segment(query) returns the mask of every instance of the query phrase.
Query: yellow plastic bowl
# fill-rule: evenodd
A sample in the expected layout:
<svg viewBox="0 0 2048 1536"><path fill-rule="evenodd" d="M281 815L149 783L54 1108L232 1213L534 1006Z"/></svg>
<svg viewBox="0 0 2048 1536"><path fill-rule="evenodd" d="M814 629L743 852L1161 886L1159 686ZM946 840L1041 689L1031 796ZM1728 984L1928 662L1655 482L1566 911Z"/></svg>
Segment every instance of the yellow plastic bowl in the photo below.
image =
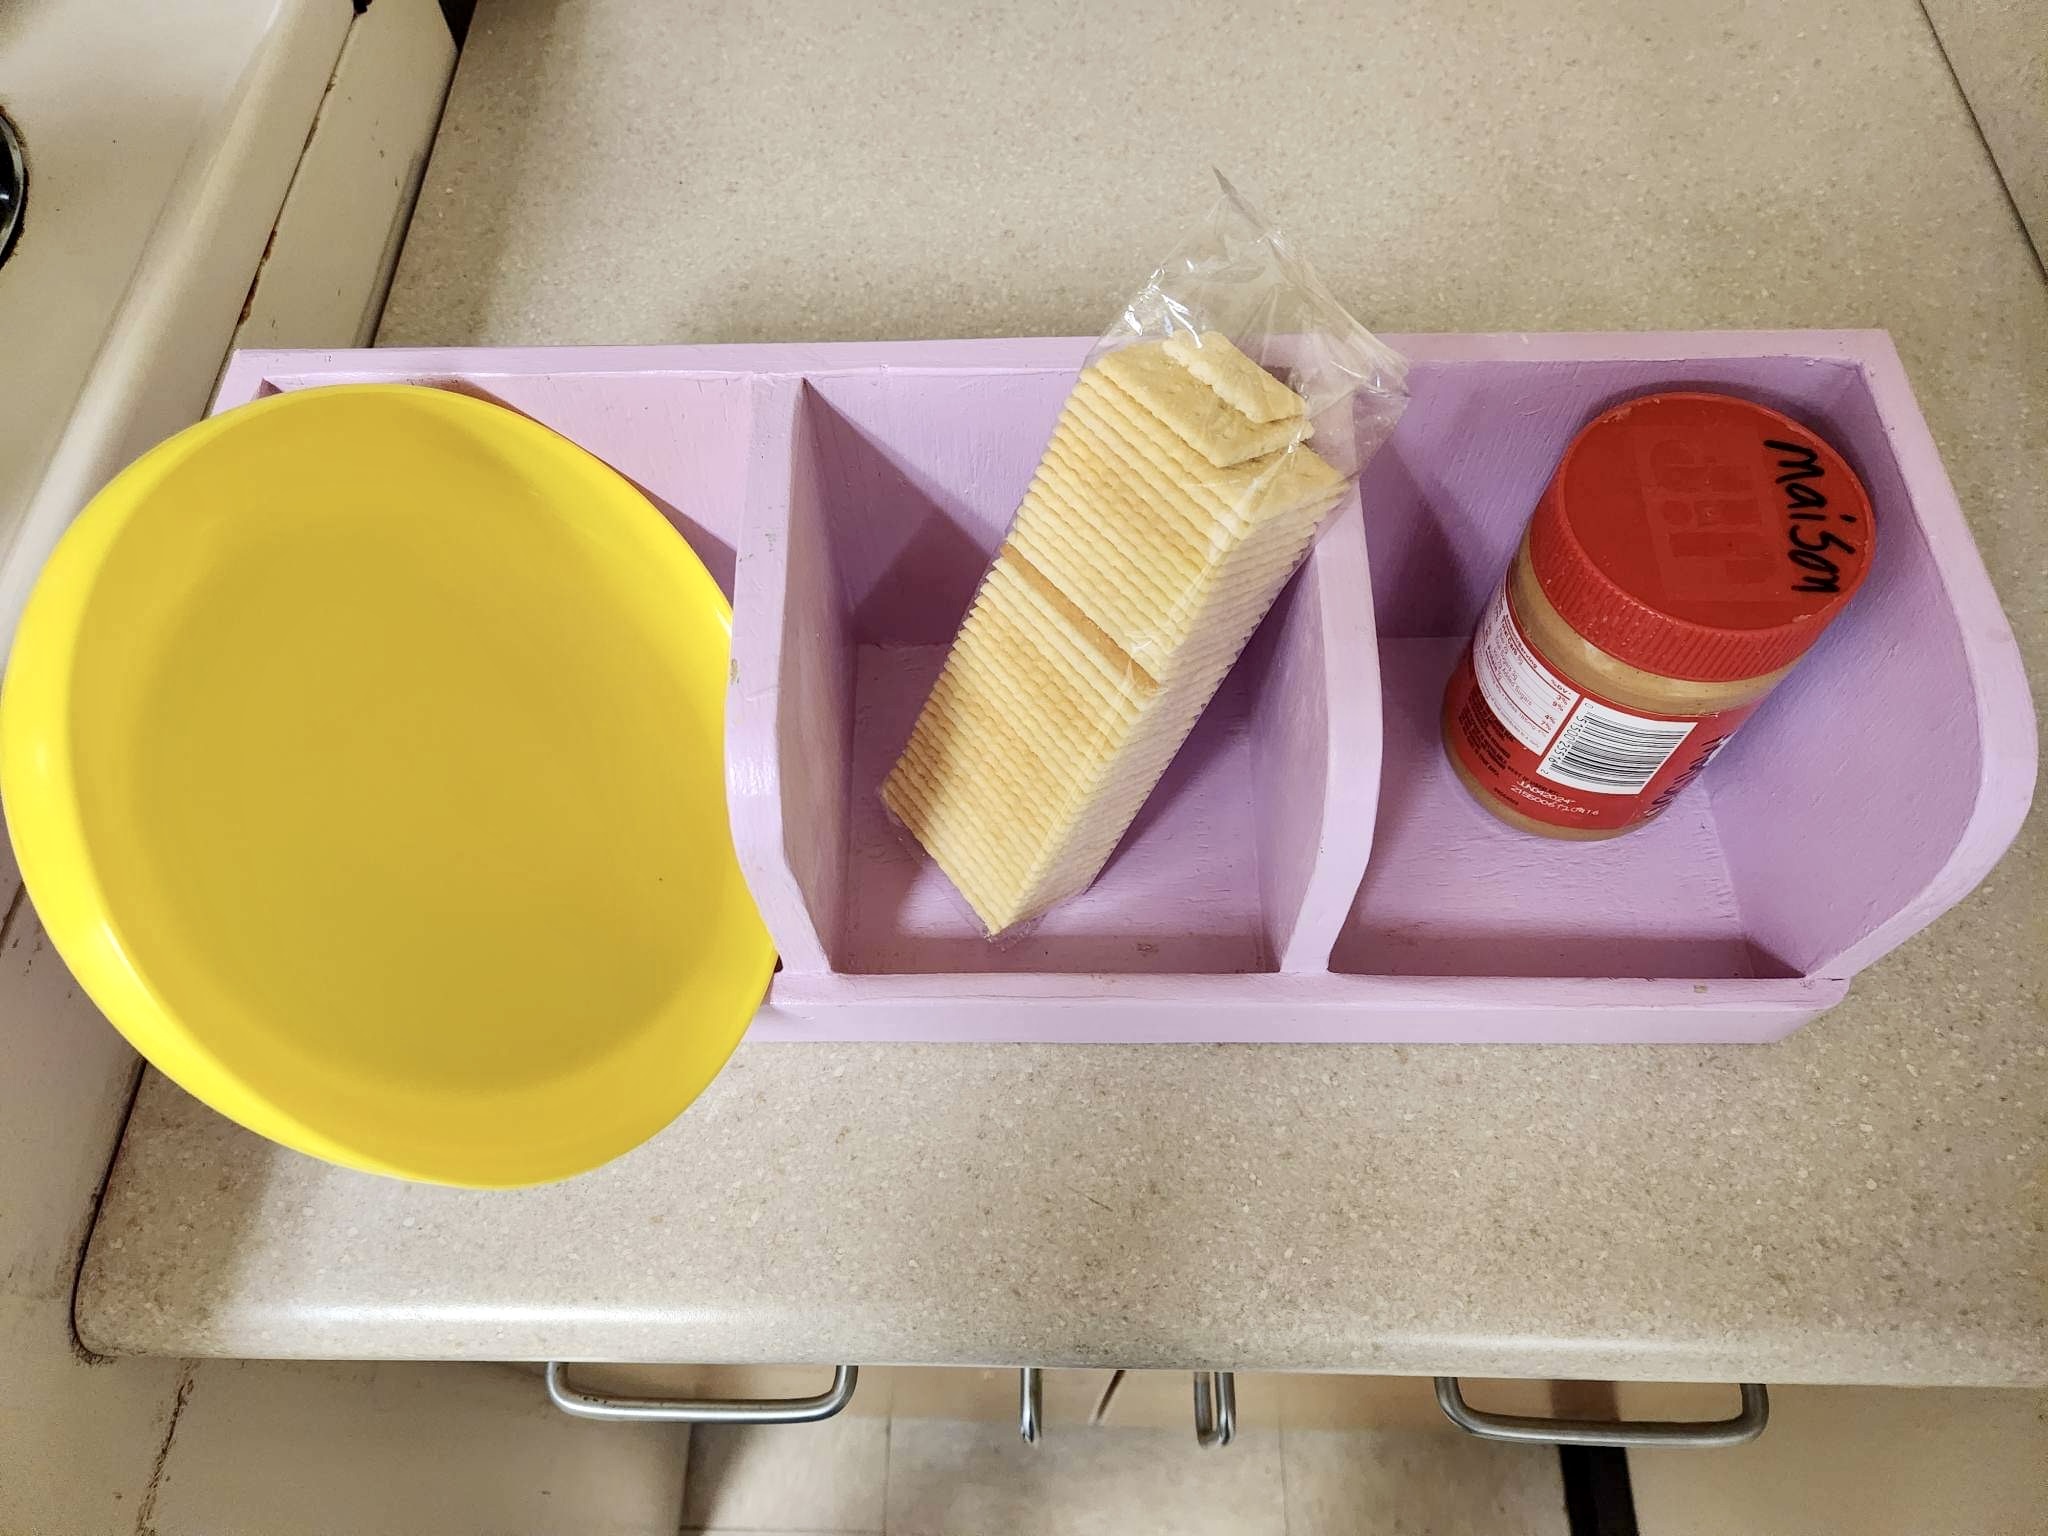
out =
<svg viewBox="0 0 2048 1536"><path fill-rule="evenodd" d="M287 1146L360 1170L467 1186L516 1186L572 1176L635 1146L680 1113L724 1064L765 990L774 954L730 845L721 761L730 606L688 546L631 484L573 444L507 408L431 388L356 386L282 394L199 424L138 460L83 511L44 571L19 629L0 702L0 786L23 879L55 944L98 1006L155 1066L227 1116Z"/></svg>

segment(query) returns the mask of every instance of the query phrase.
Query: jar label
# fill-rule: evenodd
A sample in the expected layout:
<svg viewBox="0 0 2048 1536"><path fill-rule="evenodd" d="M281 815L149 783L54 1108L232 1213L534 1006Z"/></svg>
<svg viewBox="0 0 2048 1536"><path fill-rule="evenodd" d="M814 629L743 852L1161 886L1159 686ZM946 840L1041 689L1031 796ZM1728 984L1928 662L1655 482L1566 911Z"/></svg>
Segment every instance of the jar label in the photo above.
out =
<svg viewBox="0 0 2048 1536"><path fill-rule="evenodd" d="M1446 738L1451 753L1482 786L1523 814L1553 826L1616 830L1659 814L1700 771L1755 707L1754 703L1700 717L1661 716L1630 709L1572 686L1531 646L1504 584L1495 593L1454 673L1446 697Z"/></svg>

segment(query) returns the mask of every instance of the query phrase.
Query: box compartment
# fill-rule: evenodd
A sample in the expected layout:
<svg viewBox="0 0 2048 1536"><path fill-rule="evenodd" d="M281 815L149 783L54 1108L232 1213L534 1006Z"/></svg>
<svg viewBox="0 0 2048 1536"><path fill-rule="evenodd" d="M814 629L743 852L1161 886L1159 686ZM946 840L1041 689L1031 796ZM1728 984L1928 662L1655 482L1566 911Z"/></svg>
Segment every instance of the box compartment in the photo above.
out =
<svg viewBox="0 0 2048 1536"><path fill-rule="evenodd" d="M1417 404L1366 473L1387 726L1377 850L1330 960L1333 972L1379 976L1687 978L1708 985L1739 979L1846 978L1931 917L1935 894L1973 885L2016 829L2032 774L2032 722L2010 639L1886 338L1820 333L1770 337L1532 337L1526 361L1465 342L1419 359L1411 381ZM1525 836L1478 809L1453 775L1438 740L1443 682L1505 567L1553 467L1582 423L1616 402L1655 389L1720 388L1765 402L1815 427L1845 455L1870 490L1879 545L1865 588L1714 764L1655 824L1608 843L1576 844ZM1987 825L1987 788L2000 802Z"/></svg>
<svg viewBox="0 0 2048 1536"><path fill-rule="evenodd" d="M1002 539L1078 369L1081 347L1032 342L1021 357L973 367L856 367L761 379L755 389L751 484L736 585L734 685L728 722L729 785L740 859L782 950L786 976L1079 975L1158 976L1322 970L1370 845L1380 725L1364 544L1356 499L1345 501L1094 885L1014 936L990 943L938 869L887 816L878 796L984 571Z"/></svg>

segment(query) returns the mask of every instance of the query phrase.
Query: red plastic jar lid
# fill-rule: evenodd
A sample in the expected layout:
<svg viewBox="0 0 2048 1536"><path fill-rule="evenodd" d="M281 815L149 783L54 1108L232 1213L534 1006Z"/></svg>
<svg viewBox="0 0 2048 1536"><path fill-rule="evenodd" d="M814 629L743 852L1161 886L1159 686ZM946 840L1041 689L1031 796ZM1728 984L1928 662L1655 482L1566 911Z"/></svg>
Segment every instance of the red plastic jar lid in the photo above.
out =
<svg viewBox="0 0 2048 1536"><path fill-rule="evenodd" d="M1875 544L1869 498L1855 474L1832 447L1800 423L1754 402L1709 392L1673 392L1646 396L1610 409L1583 428L1566 452L1531 521L1530 556L1534 575L1563 622L1593 645L1645 673L1697 681L1734 681L1773 673L1800 657L1862 582Z"/></svg>

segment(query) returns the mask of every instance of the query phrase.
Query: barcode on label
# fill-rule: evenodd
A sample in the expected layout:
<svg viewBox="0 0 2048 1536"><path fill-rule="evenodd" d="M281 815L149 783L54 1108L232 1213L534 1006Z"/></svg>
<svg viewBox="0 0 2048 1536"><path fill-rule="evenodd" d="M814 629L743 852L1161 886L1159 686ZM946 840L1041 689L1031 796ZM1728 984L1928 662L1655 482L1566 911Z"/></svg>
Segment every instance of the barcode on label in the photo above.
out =
<svg viewBox="0 0 2048 1536"><path fill-rule="evenodd" d="M1616 710L1588 698L1582 701L1539 764L1538 774L1568 787L1602 794L1631 795L1640 793L1689 736L1695 722L1653 720Z"/></svg>

